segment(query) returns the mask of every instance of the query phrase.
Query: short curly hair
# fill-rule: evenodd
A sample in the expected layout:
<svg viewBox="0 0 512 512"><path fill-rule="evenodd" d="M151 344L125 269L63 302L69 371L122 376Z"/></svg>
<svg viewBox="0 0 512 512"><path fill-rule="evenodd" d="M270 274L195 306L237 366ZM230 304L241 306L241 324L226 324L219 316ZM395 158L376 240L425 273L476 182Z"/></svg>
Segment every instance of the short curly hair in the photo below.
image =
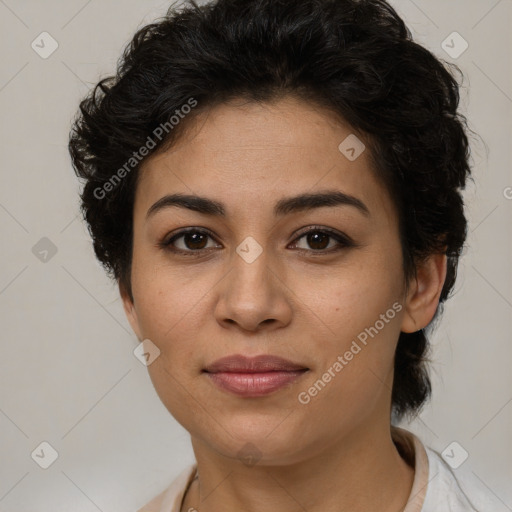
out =
<svg viewBox="0 0 512 512"><path fill-rule="evenodd" d="M458 68L436 58L431 52L414 42L411 33L394 9L385 0L218 0L200 6L193 0L186 4L171 6L164 17L138 30L120 58L115 75L102 79L81 103L70 133L69 149L76 174L85 181L81 196L83 213L93 240L95 254L106 269L131 295L132 219L139 164L133 157L162 126L167 126L166 135L153 142L153 152L168 149L200 113L232 99L241 98L256 102L270 102L289 95L328 109L368 138L370 153L378 176L386 186L398 209L405 282L415 275L417 263L434 252L447 254L447 274L436 315L455 284L457 264L468 232L461 191L470 175L467 121L459 112L459 86L452 71ZM424 329L413 333L401 333L396 348L391 408L396 416L417 412L432 392L425 361L429 342ZM170 124L169 118L178 114L181 122ZM198 105L185 111L184 105ZM129 160L133 169L125 168Z"/></svg>

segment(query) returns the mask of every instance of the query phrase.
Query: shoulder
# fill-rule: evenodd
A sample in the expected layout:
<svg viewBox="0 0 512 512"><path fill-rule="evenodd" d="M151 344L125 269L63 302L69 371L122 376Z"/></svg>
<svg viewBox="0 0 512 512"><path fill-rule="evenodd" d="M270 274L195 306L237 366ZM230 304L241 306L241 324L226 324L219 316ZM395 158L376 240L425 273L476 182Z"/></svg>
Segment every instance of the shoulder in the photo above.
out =
<svg viewBox="0 0 512 512"><path fill-rule="evenodd" d="M147 503L141 508L136 511L139 512L160 512L163 500L164 497L167 491L167 489L161 492L158 496L154 497L151 501Z"/></svg>
<svg viewBox="0 0 512 512"><path fill-rule="evenodd" d="M456 474L437 452L430 448L425 447L429 463L429 481L422 512L498 512L501 508L496 500L483 486L476 478L467 473Z"/></svg>
<svg viewBox="0 0 512 512"><path fill-rule="evenodd" d="M179 512L179 506L187 488L194 478L196 471L196 465L192 464L185 468L166 489L159 494L137 511L138 512Z"/></svg>
<svg viewBox="0 0 512 512"><path fill-rule="evenodd" d="M467 465L461 466L453 470L438 452L424 445L418 437L411 432L402 428L392 427L392 437L402 457L415 468L415 476L406 512L505 512L509 510L470 469Z"/></svg>

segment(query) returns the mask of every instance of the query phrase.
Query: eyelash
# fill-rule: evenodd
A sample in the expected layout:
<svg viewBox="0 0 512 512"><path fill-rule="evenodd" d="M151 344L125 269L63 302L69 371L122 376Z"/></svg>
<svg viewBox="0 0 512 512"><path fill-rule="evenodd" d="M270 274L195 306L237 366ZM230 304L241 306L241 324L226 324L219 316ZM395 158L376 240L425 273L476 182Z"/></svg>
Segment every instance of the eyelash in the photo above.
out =
<svg viewBox="0 0 512 512"><path fill-rule="evenodd" d="M334 248L318 250L297 249L301 252L307 252L316 255L325 255L340 251L345 248L354 247L355 243L347 236L329 229L318 226L314 226L299 234L292 243L296 243L302 238L311 233L319 233L324 234L338 242L338 246ZM159 245L160 247L171 252L188 256L199 256L205 252L209 252L212 248L193 250L186 250L178 249L172 246L175 241L187 234L196 233L206 235L215 240L215 238L208 230L196 228L190 228L179 231L170 238L164 239Z"/></svg>

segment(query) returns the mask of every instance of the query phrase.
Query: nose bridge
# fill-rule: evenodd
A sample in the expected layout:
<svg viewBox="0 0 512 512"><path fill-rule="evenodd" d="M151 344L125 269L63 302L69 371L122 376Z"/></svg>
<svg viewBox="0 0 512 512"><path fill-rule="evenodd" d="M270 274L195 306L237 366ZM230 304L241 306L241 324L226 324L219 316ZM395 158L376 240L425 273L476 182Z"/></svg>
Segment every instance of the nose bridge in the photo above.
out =
<svg viewBox="0 0 512 512"><path fill-rule="evenodd" d="M231 275L231 293L239 297L239 303L247 302L248 303L260 300L268 300L271 293L272 284L269 279L269 271L268 266L270 262L270 252L268 248L261 244L253 236L247 236L236 248L232 260L233 269Z"/></svg>
<svg viewBox="0 0 512 512"><path fill-rule="evenodd" d="M276 264L271 261L272 251L267 249L252 236L248 236L237 246L231 260L232 267L226 278L225 285L222 289L216 309L217 321L235 323L247 330L252 330L264 322L271 320L280 324L286 323L290 316L290 309L286 296L285 289L275 275L277 272L271 268Z"/></svg>

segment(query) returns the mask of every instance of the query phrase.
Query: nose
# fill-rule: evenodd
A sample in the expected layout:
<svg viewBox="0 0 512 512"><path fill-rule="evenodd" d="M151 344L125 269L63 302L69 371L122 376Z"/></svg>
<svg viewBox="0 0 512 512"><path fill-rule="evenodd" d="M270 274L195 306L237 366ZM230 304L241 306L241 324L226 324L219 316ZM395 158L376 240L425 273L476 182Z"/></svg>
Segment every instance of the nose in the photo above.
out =
<svg viewBox="0 0 512 512"><path fill-rule="evenodd" d="M292 316L292 304L290 298L293 294L287 287L285 283L285 272L279 268L279 263L271 263L265 249L256 260L249 262L245 260L237 254L233 254L232 268L221 282L218 299L215 310L216 319L224 327L232 328L235 326L244 331L256 332L263 329L268 331L284 327L290 323Z"/></svg>

